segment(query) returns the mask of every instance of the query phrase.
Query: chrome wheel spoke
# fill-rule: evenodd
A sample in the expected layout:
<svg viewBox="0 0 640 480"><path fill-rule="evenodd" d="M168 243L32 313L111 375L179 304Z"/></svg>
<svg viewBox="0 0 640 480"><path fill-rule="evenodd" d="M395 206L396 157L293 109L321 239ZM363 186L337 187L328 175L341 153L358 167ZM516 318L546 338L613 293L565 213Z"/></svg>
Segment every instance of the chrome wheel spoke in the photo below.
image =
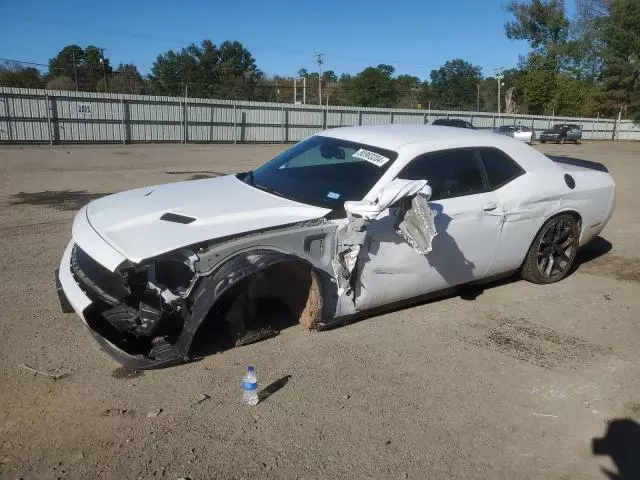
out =
<svg viewBox="0 0 640 480"><path fill-rule="evenodd" d="M546 276L550 276L553 269L554 263L555 265L554 259L552 254L549 254L548 257L548 262L546 267L544 271L544 273Z"/></svg>
<svg viewBox="0 0 640 480"><path fill-rule="evenodd" d="M562 249L566 249L568 247L572 244L574 239L572 238L574 237L570 236L560 244L560 246Z"/></svg>
<svg viewBox="0 0 640 480"><path fill-rule="evenodd" d="M546 266L548 262L548 257L546 254L540 261L539 259L538 266L540 272L544 272L546 268Z"/></svg>

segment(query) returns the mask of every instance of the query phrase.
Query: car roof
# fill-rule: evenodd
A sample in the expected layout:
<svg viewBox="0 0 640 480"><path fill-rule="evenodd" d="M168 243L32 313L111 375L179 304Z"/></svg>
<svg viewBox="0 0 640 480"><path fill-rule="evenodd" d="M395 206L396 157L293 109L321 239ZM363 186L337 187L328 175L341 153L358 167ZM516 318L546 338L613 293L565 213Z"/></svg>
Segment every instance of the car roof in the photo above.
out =
<svg viewBox="0 0 640 480"><path fill-rule="evenodd" d="M392 150L396 150L400 147L407 144L421 141L450 139L454 141L466 138L475 138L479 136L493 136L493 134L470 129L465 129L454 127L431 125L424 125L396 124L394 125L372 125L335 128L318 133L320 135L346 140Z"/></svg>
<svg viewBox="0 0 640 480"><path fill-rule="evenodd" d="M422 154L455 148L466 148L483 147L498 148L515 160L527 171L531 171L549 168L559 168L549 158L522 142L511 137L486 131L444 126L424 125L396 125L376 125L345 127L336 128L319 132L318 135L354 142L390 150L397 151L400 155L386 174L392 175L396 173L415 157Z"/></svg>

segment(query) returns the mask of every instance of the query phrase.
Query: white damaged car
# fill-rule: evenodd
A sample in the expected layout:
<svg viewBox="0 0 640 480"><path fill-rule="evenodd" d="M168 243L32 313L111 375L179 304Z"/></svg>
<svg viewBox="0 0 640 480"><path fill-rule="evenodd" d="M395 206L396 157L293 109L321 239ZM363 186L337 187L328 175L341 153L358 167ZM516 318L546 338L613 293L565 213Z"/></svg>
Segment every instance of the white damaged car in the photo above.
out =
<svg viewBox="0 0 640 480"><path fill-rule="evenodd" d="M614 183L608 172L555 162L523 143L508 137L451 127L390 125L338 128L321 132L295 145L252 172L207 179L147 187L112 195L93 201L78 212L56 276L61 305L66 312L75 311L106 350L121 363L132 368L151 368L191 359L193 340L204 325L214 324L238 346L277 334L256 306L264 299L278 302L306 328L320 330L340 324L374 308L387 307L469 283L476 283L515 273L534 283L558 282L570 272L578 249L602 231L614 209Z"/></svg>

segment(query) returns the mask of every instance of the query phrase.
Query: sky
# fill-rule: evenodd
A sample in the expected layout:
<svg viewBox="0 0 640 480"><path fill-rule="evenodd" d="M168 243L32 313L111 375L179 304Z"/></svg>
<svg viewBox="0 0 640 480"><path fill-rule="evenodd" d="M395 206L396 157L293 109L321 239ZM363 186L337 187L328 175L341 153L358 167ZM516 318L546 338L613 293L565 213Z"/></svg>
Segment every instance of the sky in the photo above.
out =
<svg viewBox="0 0 640 480"><path fill-rule="evenodd" d="M430 71L455 58L461 58L481 67L485 76L491 76L498 67L510 68L517 65L519 56L528 52L527 42L507 40L503 26L510 18L504 7L506 0L470 0L440 1L430 0L306 1L302 0L275 2L249 0L239 1L112 0L108 2L21 0L0 0L3 19L0 31L0 58L47 64L66 44L77 44L83 47L92 44L104 48L112 66L133 61L143 74L148 74L157 55L170 49L176 50L209 38L217 45L226 40L238 40L252 53L259 68L269 75L293 76L301 68L317 72L313 54L324 53L324 70L354 74L367 67L384 63L394 66L397 74L409 74L428 80ZM567 0L567 6L572 14L573 0Z"/></svg>

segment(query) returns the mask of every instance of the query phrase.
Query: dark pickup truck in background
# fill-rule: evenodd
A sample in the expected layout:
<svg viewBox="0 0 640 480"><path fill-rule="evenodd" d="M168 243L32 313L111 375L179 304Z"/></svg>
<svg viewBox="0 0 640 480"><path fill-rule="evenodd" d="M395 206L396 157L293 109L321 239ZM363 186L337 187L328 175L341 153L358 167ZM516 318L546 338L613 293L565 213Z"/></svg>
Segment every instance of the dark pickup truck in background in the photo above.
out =
<svg viewBox="0 0 640 480"><path fill-rule="evenodd" d="M542 143L550 142L563 143L568 142L581 143L582 139L582 126L575 124L556 124L550 129L542 132L539 137L539 141Z"/></svg>

